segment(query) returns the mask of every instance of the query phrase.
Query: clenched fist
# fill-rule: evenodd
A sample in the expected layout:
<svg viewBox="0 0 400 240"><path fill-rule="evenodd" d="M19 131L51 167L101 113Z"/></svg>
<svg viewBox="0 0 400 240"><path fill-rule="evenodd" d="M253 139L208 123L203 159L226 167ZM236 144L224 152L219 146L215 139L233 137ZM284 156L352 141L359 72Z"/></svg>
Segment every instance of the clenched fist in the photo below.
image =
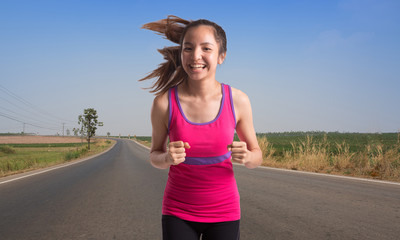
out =
<svg viewBox="0 0 400 240"><path fill-rule="evenodd" d="M189 143L181 141L176 141L174 142L170 142L167 154L167 160L166 158L167 163L171 164L172 165L177 165L185 161L185 155L186 157L185 149L189 149L190 147Z"/></svg>
<svg viewBox="0 0 400 240"><path fill-rule="evenodd" d="M248 151L246 142L241 142L243 141L237 142L239 141L234 141L232 144L228 145L228 150L233 152L232 153L231 156L232 156L231 161L234 162L242 164L245 164L248 160Z"/></svg>

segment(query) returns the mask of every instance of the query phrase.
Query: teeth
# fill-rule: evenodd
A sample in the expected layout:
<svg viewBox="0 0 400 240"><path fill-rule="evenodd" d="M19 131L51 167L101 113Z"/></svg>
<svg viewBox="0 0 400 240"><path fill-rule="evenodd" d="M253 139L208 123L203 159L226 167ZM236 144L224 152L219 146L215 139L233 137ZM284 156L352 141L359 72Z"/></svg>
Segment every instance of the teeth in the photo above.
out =
<svg viewBox="0 0 400 240"><path fill-rule="evenodd" d="M196 64L192 64L194 65L189 65L193 68L204 68L205 66L206 65Z"/></svg>

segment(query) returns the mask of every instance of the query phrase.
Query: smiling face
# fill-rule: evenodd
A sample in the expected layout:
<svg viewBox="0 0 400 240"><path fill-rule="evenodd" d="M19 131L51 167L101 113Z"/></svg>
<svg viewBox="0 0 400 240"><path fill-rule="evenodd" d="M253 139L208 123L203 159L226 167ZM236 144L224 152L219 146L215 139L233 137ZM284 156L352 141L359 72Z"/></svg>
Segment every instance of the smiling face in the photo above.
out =
<svg viewBox="0 0 400 240"><path fill-rule="evenodd" d="M216 70L218 64L222 64L225 58L225 53L219 53L219 45L215 38L215 31L213 27L204 25L193 27L188 30L185 35L182 44L182 48L181 55L182 65L185 71L188 75L189 79L196 80L206 80L208 79L215 80L215 76Z"/></svg>

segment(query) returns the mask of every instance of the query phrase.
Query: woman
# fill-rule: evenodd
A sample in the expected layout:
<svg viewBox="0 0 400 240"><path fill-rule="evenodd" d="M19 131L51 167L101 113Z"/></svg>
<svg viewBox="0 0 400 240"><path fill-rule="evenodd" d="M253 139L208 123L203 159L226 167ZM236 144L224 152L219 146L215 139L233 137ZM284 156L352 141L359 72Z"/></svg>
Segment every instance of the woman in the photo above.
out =
<svg viewBox="0 0 400 240"><path fill-rule="evenodd" d="M249 168L255 168L261 164L262 156L255 134L250 103L247 95L240 91L217 81L215 77L217 66L225 61L227 49L227 42L224 30L217 24L207 20L187 21L174 16L156 22L145 24L143 28L155 31L172 41L180 45L176 47L167 47L159 51L167 61L142 80L153 78L157 78L152 91L156 94L151 111L152 131L152 144L150 154L150 162L155 168L165 169L169 168L169 175L164 195L162 215L163 239L199 239L202 234L202 240L213 239L239 239L240 201L231 162L242 164ZM241 141L233 141L235 129Z"/></svg>

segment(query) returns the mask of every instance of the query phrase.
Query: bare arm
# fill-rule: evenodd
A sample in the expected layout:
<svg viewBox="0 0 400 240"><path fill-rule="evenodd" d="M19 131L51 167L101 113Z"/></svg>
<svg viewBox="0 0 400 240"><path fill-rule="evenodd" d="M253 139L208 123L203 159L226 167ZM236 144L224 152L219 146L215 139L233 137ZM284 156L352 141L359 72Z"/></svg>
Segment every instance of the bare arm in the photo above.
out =
<svg viewBox="0 0 400 240"><path fill-rule="evenodd" d="M236 131L241 142L233 142L231 146L232 154L232 161L244 164L248 168L254 168L260 166L262 162L262 153L259 147L254 128L253 122L252 111L250 101L247 95L239 90L232 88L233 99L236 115L237 122Z"/></svg>
<svg viewBox="0 0 400 240"><path fill-rule="evenodd" d="M168 168L171 165L175 165L179 164L185 160L185 148L190 148L189 144L181 141L174 142L170 142L167 150L168 124L169 113L168 106L168 95L166 92L165 94L158 96L154 99L151 111L152 133L152 143L150 151L150 161L153 166L157 168L164 169Z"/></svg>
<svg viewBox="0 0 400 240"><path fill-rule="evenodd" d="M152 135L152 143L150 151L150 161L153 166L157 168L164 169L168 168L169 165L167 164L166 159L167 149L166 145L167 141L168 117L168 95L166 92L165 94L158 96L154 99L151 111Z"/></svg>

